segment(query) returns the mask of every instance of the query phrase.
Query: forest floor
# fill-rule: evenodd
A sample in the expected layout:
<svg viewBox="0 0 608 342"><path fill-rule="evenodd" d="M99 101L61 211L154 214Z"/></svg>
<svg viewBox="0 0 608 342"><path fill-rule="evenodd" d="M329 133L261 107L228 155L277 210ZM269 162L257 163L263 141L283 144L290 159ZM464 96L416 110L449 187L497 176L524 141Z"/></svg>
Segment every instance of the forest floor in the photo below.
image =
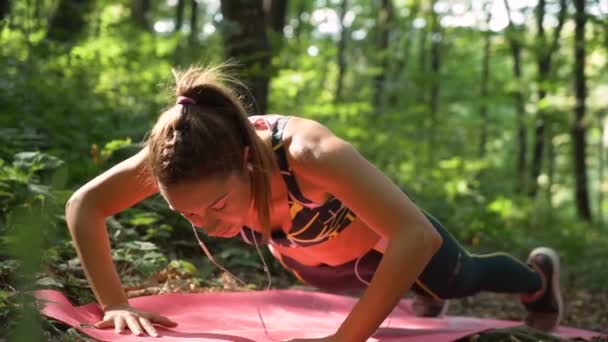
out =
<svg viewBox="0 0 608 342"><path fill-rule="evenodd" d="M608 335L608 293L595 293L585 290L566 288L561 291L564 299L565 311L562 321L562 325L602 332ZM483 318L492 318L518 321L525 317L525 311L519 301L518 296L489 293L482 293L468 298L451 301L448 314L453 315L473 316Z"/></svg>

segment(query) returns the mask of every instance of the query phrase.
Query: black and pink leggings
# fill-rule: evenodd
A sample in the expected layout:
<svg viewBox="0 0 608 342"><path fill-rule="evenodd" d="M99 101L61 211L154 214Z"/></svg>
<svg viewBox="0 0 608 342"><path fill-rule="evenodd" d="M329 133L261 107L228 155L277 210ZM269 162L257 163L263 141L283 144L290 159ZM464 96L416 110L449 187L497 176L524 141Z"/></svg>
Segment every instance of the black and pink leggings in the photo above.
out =
<svg viewBox="0 0 608 342"><path fill-rule="evenodd" d="M433 217L424 213L443 238L443 245L430 261L412 288L417 293L443 299L466 297L481 291L487 291L505 293L529 293L537 291L541 286L541 279L535 271L525 264L505 253L496 253L481 255L471 254L465 250L447 230ZM301 279L310 285L333 292L341 292L362 290L371 279L382 257L380 252L372 250L360 259L357 265L358 277L355 271L356 260L336 267L326 265L316 266L305 266L288 257L283 256L283 261L286 266L297 273Z"/></svg>

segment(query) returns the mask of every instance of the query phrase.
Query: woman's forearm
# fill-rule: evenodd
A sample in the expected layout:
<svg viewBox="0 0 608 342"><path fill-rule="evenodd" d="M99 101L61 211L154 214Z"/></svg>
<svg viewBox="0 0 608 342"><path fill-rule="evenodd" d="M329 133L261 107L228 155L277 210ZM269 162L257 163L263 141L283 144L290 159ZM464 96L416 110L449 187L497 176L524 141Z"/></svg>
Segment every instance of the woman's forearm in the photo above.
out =
<svg viewBox="0 0 608 342"><path fill-rule="evenodd" d="M369 286L336 333L339 341L366 341L375 331L394 308L405 292L409 290L432 257L441 245L441 238L436 231L429 232L428 229L409 229L400 233L391 239L382 259Z"/></svg>
<svg viewBox="0 0 608 342"><path fill-rule="evenodd" d="M87 198L87 194L80 194L72 197L66 206L66 219L73 242L75 248L89 283L99 303L103 309L112 306L127 304L127 297L123 290L119 277L112 260L110 243L104 217Z"/></svg>

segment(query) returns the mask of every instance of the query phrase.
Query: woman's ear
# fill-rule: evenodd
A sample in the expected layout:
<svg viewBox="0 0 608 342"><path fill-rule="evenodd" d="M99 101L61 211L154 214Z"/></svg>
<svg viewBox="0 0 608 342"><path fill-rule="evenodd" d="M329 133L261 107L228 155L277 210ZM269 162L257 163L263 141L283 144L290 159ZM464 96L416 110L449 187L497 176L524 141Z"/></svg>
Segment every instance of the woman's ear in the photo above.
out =
<svg viewBox="0 0 608 342"><path fill-rule="evenodd" d="M250 146L249 148L249 146L245 146L244 149L243 155L243 159L246 163L249 159Z"/></svg>
<svg viewBox="0 0 608 342"><path fill-rule="evenodd" d="M249 156L250 148L249 146L245 146L244 151L243 159L244 163L244 167L249 171L253 171L253 167L249 160L250 154Z"/></svg>

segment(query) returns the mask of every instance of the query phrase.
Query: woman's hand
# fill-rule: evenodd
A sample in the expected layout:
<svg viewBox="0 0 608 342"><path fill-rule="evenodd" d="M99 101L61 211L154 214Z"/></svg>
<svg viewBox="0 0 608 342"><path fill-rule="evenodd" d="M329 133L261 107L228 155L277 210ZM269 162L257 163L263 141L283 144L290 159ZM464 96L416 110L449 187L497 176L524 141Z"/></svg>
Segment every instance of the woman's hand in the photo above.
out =
<svg viewBox="0 0 608 342"><path fill-rule="evenodd" d="M153 337L157 337L159 336L153 325L154 323L169 327L173 327L177 326L177 323L163 316L149 312L139 310L125 304L124 306L114 307L107 309L104 314L103 320L93 326L100 329L114 327L116 332L120 334L124 331L125 327L128 327L134 335L142 335L144 332Z"/></svg>
<svg viewBox="0 0 608 342"><path fill-rule="evenodd" d="M333 335L321 338L317 338L291 339L284 342L339 342L340 340L336 337Z"/></svg>

